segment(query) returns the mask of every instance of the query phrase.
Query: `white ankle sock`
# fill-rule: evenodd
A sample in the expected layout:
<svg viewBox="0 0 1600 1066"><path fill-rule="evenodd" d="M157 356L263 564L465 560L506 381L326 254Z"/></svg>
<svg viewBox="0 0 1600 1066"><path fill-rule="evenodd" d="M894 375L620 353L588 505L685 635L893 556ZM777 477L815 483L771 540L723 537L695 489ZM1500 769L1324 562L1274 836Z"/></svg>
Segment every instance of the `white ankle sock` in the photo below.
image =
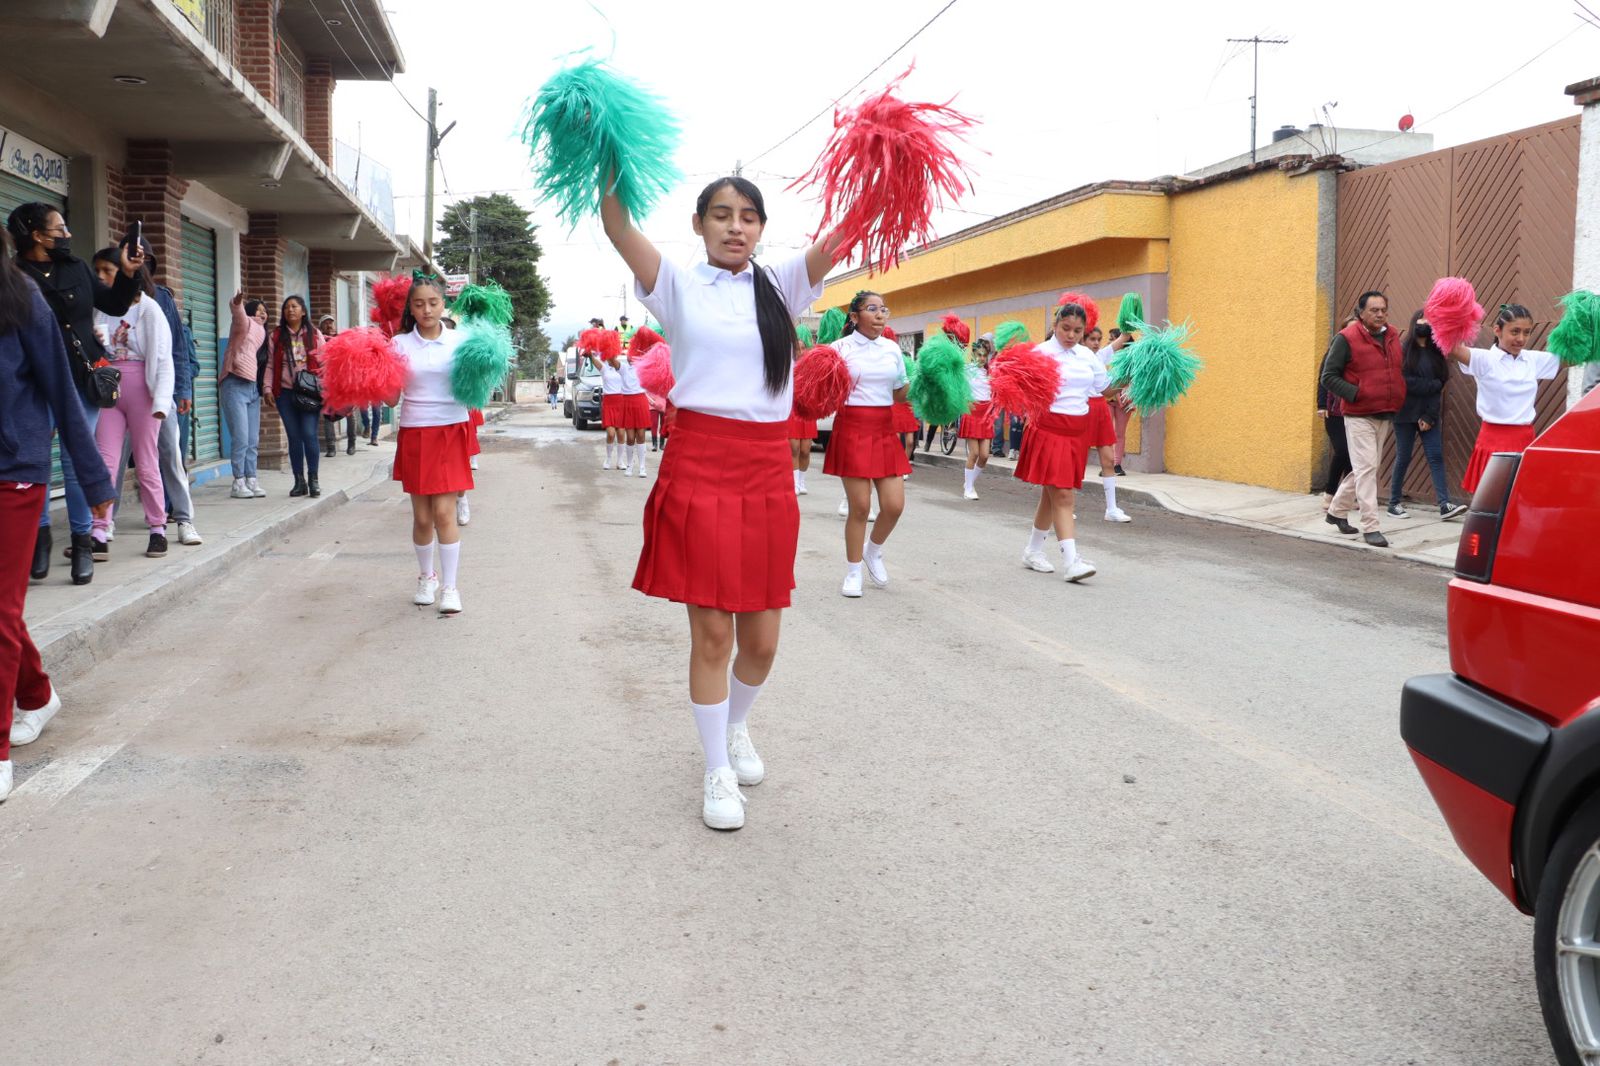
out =
<svg viewBox="0 0 1600 1066"><path fill-rule="evenodd" d="M641 473L645 471L647 462L648 450L644 444L640 443L635 446L638 463L638 469Z"/></svg>
<svg viewBox="0 0 1600 1066"><path fill-rule="evenodd" d="M1060 547L1064 565L1070 566L1074 562L1077 557L1075 542L1075 538L1060 540Z"/></svg>
<svg viewBox="0 0 1600 1066"><path fill-rule="evenodd" d="M847 576L859 576L863 566L863 562L849 562L847 559Z"/></svg>
<svg viewBox="0 0 1600 1066"><path fill-rule="evenodd" d="M730 696L728 706L728 723L730 727L742 724L746 721L751 708L762 688L762 685L747 685L730 673Z"/></svg>
<svg viewBox="0 0 1600 1066"><path fill-rule="evenodd" d="M973 489L979 468L974 467L965 470L964 479L964 488L969 491Z"/></svg>
<svg viewBox="0 0 1600 1066"><path fill-rule="evenodd" d="M864 560L870 558L874 559L881 558L882 554L882 545L874 542L869 537L864 546Z"/></svg>
<svg viewBox="0 0 1600 1066"><path fill-rule="evenodd" d="M727 730L729 719L729 702L725 700L714 705L701 705L690 702L700 736L707 770L729 767L727 747Z"/></svg>
<svg viewBox="0 0 1600 1066"><path fill-rule="evenodd" d="M1106 503L1106 510L1109 512L1117 509L1115 475L1109 475L1102 478L1102 482Z"/></svg>
<svg viewBox="0 0 1600 1066"><path fill-rule="evenodd" d="M419 576L426 577L434 574L433 557L435 542L431 542L426 545L413 545L419 568Z"/></svg>
<svg viewBox="0 0 1600 1066"><path fill-rule="evenodd" d="M452 544L439 544L440 569L439 567L441 588L456 588L460 549L460 541Z"/></svg>
<svg viewBox="0 0 1600 1066"><path fill-rule="evenodd" d="M801 472L797 469L793 471L793 477L794 485L797 491L802 486L803 482L803 478Z"/></svg>
<svg viewBox="0 0 1600 1066"><path fill-rule="evenodd" d="M614 459L616 445L609 440L606 445L606 461L607 465L611 465Z"/></svg>
<svg viewBox="0 0 1600 1066"><path fill-rule="evenodd" d="M1048 532L1048 530L1041 530L1036 528L1031 530L1030 537L1027 549L1029 553L1040 551L1043 549Z"/></svg>
<svg viewBox="0 0 1600 1066"><path fill-rule="evenodd" d="M973 467L973 472L974 480L983 473L985 468L982 465Z"/></svg>
<svg viewBox="0 0 1600 1066"><path fill-rule="evenodd" d="M797 482L800 488L806 488L806 471L802 470L796 472Z"/></svg>

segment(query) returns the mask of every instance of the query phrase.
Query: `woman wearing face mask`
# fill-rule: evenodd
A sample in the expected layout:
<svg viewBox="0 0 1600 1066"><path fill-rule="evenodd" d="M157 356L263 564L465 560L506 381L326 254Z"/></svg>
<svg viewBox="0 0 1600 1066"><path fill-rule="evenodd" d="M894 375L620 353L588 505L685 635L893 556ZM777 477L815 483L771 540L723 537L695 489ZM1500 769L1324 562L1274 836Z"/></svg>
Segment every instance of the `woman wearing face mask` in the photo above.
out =
<svg viewBox="0 0 1600 1066"><path fill-rule="evenodd" d="M310 323L307 307L299 296L290 296L282 303L279 325L268 335L269 366L263 399L270 404L275 401L287 436L294 481L290 496L320 497L318 479L320 455L318 439L320 412L301 410L292 394L296 375L302 371L320 373L318 350L326 339Z"/></svg>
<svg viewBox="0 0 1600 1066"><path fill-rule="evenodd" d="M1396 452L1387 514L1401 519L1410 518L1402 503L1403 484L1419 435L1431 473L1441 517L1446 520L1458 517L1467 511L1465 504L1451 504L1442 449L1441 411L1443 390L1449 376L1447 360L1433 342L1432 329L1420 310L1412 316L1411 325L1402 343L1402 369L1406 385L1406 398L1394 421Z"/></svg>
<svg viewBox="0 0 1600 1066"><path fill-rule="evenodd" d="M1492 328L1497 343L1489 349L1470 348L1461 343L1448 355L1462 365L1462 371L1476 380L1478 387L1476 407L1482 423L1463 482L1464 490L1474 492L1491 456L1497 452L1523 452L1536 436L1534 428L1538 382L1555 378L1562 367L1555 354L1525 347L1535 331L1531 311L1519 304L1501 305Z"/></svg>
<svg viewBox="0 0 1600 1066"><path fill-rule="evenodd" d="M87 386L89 369L109 362L94 329L95 310L118 316L126 312L141 288L135 278L144 265L142 249L119 249L117 271L108 287L87 263L70 254L71 234L60 211L43 203L24 203L11 212L6 227L17 249L17 263L40 290L52 310L65 342L69 367L92 432L101 410L90 401ZM92 516L69 452L64 451L61 458L71 536L71 579L74 584L88 584L93 574ZM39 580L47 576L52 543L47 496L38 527L31 575Z"/></svg>
<svg viewBox="0 0 1600 1066"><path fill-rule="evenodd" d="M258 387L258 352L266 342L267 308L262 300L245 300L241 291L230 300L231 324L226 352L219 368L219 401L228 429L233 480L230 497L238 499L266 497L257 477L257 469L261 408L261 392Z"/></svg>

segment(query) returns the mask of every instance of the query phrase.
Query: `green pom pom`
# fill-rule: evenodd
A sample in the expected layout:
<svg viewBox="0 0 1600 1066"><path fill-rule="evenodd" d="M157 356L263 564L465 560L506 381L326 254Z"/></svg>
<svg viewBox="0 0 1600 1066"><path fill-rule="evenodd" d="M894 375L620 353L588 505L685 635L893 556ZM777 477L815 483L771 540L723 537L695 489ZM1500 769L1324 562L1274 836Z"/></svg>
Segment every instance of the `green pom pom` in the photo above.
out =
<svg viewBox="0 0 1600 1066"><path fill-rule="evenodd" d="M1014 320L1009 320L999 324L994 331L996 352L1003 351L1015 343L1027 343L1032 339L1026 325Z"/></svg>
<svg viewBox="0 0 1600 1066"><path fill-rule="evenodd" d="M835 307L827 310L822 316L817 330L816 339L819 345L829 345L841 338L847 321L846 313L842 309Z"/></svg>
<svg viewBox="0 0 1600 1066"><path fill-rule="evenodd" d="M662 326L653 320L647 319L644 327L653 331L665 341L668 340L667 334Z"/></svg>
<svg viewBox="0 0 1600 1066"><path fill-rule="evenodd" d="M941 331L930 338L918 352L916 375L909 389L908 396L918 417L926 424L943 426L955 423L970 410L973 400L971 380L968 375L966 354L957 343Z"/></svg>
<svg viewBox="0 0 1600 1066"><path fill-rule="evenodd" d="M481 409L486 405L495 388L503 383L509 371L513 357L513 347L509 330L504 326L482 319L470 320L460 328L464 335L455 352L451 370L451 392L456 401L469 408Z"/></svg>
<svg viewBox="0 0 1600 1066"><path fill-rule="evenodd" d="M598 211L608 180L631 220L643 220L664 195L682 178L672 160L680 138L677 123L657 97L594 59L563 70L547 80L527 106L521 138L530 151L536 190L554 203L558 217L572 228Z"/></svg>
<svg viewBox="0 0 1600 1066"><path fill-rule="evenodd" d="M1187 393L1203 363L1186 347L1192 327L1187 322L1155 330L1142 324L1140 339L1124 349L1117 359L1117 364L1127 364L1128 394L1134 405L1146 414L1175 403Z"/></svg>
<svg viewBox="0 0 1600 1066"><path fill-rule="evenodd" d="M1123 389L1129 385L1131 360L1127 356L1127 349L1125 348L1113 356L1112 362L1108 365L1109 379L1106 392Z"/></svg>
<svg viewBox="0 0 1600 1066"><path fill-rule="evenodd" d="M1138 293L1129 292L1122 298L1117 317L1117 328L1123 333L1139 332L1144 328L1142 299Z"/></svg>
<svg viewBox="0 0 1600 1066"><path fill-rule="evenodd" d="M1549 350L1568 365L1579 365L1600 362L1600 295L1588 290L1575 290L1562 298L1564 313L1560 322L1550 334L1547 341Z"/></svg>
<svg viewBox="0 0 1600 1066"><path fill-rule="evenodd" d="M509 326L514 316L511 295L497 283L491 281L481 285L466 285L451 304L451 311L459 319L481 319L498 325Z"/></svg>
<svg viewBox="0 0 1600 1066"><path fill-rule="evenodd" d="M809 327L803 324L796 325L796 334L802 350L808 350L816 346L816 335Z"/></svg>

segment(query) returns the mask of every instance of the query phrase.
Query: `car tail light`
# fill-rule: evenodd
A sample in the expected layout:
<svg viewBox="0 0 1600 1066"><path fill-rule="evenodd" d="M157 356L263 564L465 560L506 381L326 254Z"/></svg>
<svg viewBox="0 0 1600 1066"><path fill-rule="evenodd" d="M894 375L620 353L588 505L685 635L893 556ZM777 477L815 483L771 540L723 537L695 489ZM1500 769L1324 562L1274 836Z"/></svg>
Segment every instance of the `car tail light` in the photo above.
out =
<svg viewBox="0 0 1600 1066"><path fill-rule="evenodd" d="M1491 580L1494 559L1506 508L1520 462L1520 455L1512 453L1497 453L1491 457L1482 475L1465 518L1457 556L1455 572L1458 577L1485 583Z"/></svg>

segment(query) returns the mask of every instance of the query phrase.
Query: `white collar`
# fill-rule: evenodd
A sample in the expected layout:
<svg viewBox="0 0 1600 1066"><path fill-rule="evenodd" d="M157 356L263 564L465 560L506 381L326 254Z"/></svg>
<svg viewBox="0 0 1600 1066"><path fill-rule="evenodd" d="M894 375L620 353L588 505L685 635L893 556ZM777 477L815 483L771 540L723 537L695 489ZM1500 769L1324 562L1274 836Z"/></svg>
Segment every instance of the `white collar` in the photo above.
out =
<svg viewBox="0 0 1600 1066"><path fill-rule="evenodd" d="M447 333L450 332L447 328L442 328L439 336L433 339L423 338L420 333L420 326L414 326L410 334L418 343L423 345L434 344L442 344Z"/></svg>
<svg viewBox="0 0 1600 1066"><path fill-rule="evenodd" d="M700 262L692 269L695 275L703 284L712 285L723 279L727 279L736 282L748 280L753 283L754 264L747 264L745 269L736 274L725 269L716 267L708 262Z"/></svg>

